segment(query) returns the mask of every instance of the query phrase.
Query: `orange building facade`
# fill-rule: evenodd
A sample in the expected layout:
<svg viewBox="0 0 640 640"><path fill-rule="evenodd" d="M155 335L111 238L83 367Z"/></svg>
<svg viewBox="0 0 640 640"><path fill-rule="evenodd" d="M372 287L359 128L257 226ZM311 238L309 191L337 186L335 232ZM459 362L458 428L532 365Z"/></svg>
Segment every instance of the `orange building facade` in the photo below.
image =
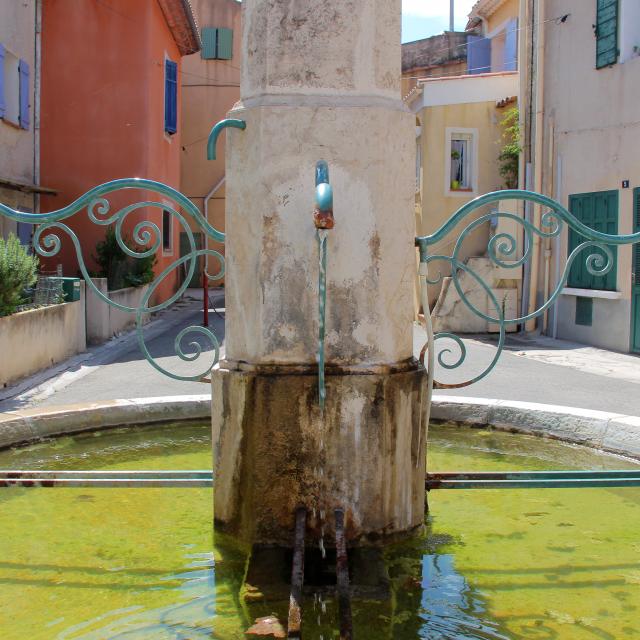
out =
<svg viewBox="0 0 640 640"><path fill-rule="evenodd" d="M49 0L43 4L42 31L41 142L41 180L55 186L58 196L43 196L40 209L45 213L66 206L94 186L119 178L141 177L161 182L180 189L181 135L181 57L199 51L200 43L197 27L188 0L111 0L72 2L68 0ZM180 225L173 215L164 214L160 207L131 213L126 220L125 229L129 236L136 223L144 219L154 222L163 233L154 271L158 273L178 258ZM80 240L86 265L91 271L97 268L94 258L96 244L104 238L106 227L94 224L84 210L67 221ZM64 275L75 276L78 271L78 262L70 239L63 238L63 248L46 266L52 269L61 263ZM144 191L126 190L109 197L112 214L127 204L150 199ZM178 286L180 274L178 269L169 275L156 290L155 301L167 298Z"/></svg>

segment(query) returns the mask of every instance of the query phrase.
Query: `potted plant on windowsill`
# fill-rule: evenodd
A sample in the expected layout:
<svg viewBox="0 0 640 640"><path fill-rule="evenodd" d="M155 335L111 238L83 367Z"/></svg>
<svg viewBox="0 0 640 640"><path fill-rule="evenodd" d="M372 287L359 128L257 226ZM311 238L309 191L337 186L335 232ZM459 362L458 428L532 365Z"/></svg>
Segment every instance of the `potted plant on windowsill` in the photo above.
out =
<svg viewBox="0 0 640 640"><path fill-rule="evenodd" d="M455 149L451 151L451 157L452 161L455 161L456 170L454 172L452 167L452 175L456 175L458 172L458 166L461 155L459 151ZM450 184L450 189L453 191L460 189L460 181L456 179L451 179Z"/></svg>

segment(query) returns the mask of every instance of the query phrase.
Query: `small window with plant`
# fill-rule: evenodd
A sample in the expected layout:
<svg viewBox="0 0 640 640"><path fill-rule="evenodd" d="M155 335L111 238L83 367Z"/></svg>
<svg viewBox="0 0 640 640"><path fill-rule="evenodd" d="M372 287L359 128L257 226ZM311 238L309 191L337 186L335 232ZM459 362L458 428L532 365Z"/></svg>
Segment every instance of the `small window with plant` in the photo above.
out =
<svg viewBox="0 0 640 640"><path fill-rule="evenodd" d="M471 154L472 136L469 134L456 134L451 138L450 155L450 191L472 191L471 160Z"/></svg>

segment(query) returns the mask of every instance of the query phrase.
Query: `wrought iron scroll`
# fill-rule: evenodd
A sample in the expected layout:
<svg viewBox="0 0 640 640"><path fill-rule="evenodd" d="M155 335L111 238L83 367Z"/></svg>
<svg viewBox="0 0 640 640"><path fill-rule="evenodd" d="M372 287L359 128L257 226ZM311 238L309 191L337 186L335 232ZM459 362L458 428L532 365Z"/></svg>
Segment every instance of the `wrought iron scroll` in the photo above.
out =
<svg viewBox="0 0 640 640"><path fill-rule="evenodd" d="M615 261L611 247L640 243L640 233L621 235L611 235L587 227L558 202L546 196L525 190L503 190L482 195L464 205L432 234L416 237L416 243L420 256L420 280L426 301L426 286L442 284L443 270L434 268L438 262L449 266L451 280L463 304L478 317L498 326L498 346L492 361L479 374L468 380L451 384L433 380L434 388L459 388L468 386L486 377L496 365L504 348L507 326L525 323L544 314L557 300L565 286L573 264L578 260L584 260L587 271L593 276L604 276L613 268ZM507 269L516 269L523 266L532 255L535 235L541 239L559 237L565 225L585 238L571 251L554 290L533 312L513 318L507 318L490 285L462 259L461 250L464 240L480 226L495 219L512 220L522 231L522 242L513 233L501 232L490 238L487 245L487 256L494 265ZM430 322L426 322L427 333L432 336L433 352L437 351L438 341L448 340L454 342L457 353L449 346L441 348L437 353L429 353L429 343L425 344L421 353L422 363L428 355L427 369L431 378L434 374L435 359L442 369L451 370L459 368L467 360L467 350L462 337L450 332L429 333ZM541 214L539 227L515 214L500 211L482 215L468 222L471 215L484 206L504 200L520 200L533 203L547 209ZM486 294L489 301L487 313L479 309L463 290L459 279L463 273L471 277ZM457 226L467 221L466 226L452 242L453 248L450 255L430 253L431 248L446 238ZM520 258L509 260L510 256L516 257L520 248L523 254ZM429 311L423 302L425 318Z"/></svg>
<svg viewBox="0 0 640 640"><path fill-rule="evenodd" d="M0 204L0 215L16 221L36 225L33 241L35 252L44 257L52 257L58 254L62 246L61 236L66 235L74 247L81 275L92 292L106 303L124 312L135 314L138 342L143 355L156 370L176 380L197 381L205 377L218 362L220 353L219 341L213 332L203 326L189 326L180 331L174 342L175 353L182 361L195 362L202 354L202 346L194 340L184 345L189 336L203 335L213 346L213 361L198 373L187 376L177 375L161 366L148 351L143 334L143 319L146 314L159 311L168 307L182 296L193 278L200 255L212 258L220 265L217 273L205 275L212 281L222 279L225 271L224 257L217 251L197 248L193 232L182 210L210 239L223 243L226 235L211 226L194 204L177 190L158 182L137 178L115 180L93 188L68 206L46 214L23 213ZM115 225L115 236L121 251L135 259L146 258L156 253L162 242L162 234L157 224L149 220L144 220L134 225L132 235L134 249L128 245L123 235L123 226L128 216L137 211L152 209L167 211L180 225L188 239L188 252L165 268L150 284L137 307L123 305L111 299L95 286L87 269L79 237L64 221L83 210L94 224L102 226ZM167 276L182 265L186 265L186 275L183 282L169 298L158 304L150 305L150 300ZM108 196L116 192L129 189L144 190L151 198L131 204L112 212ZM153 196L162 196L171 200L175 206L169 205Z"/></svg>

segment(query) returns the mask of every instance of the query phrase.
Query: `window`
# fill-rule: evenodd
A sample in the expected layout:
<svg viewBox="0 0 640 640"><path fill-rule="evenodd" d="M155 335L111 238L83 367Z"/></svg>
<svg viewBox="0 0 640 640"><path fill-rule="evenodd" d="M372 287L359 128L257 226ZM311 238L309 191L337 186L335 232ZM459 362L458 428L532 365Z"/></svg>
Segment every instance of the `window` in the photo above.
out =
<svg viewBox="0 0 640 640"><path fill-rule="evenodd" d="M602 68L616 63L618 56L618 0L597 0L597 9L596 24L594 25L596 40L596 68Z"/></svg>
<svg viewBox="0 0 640 640"><path fill-rule="evenodd" d="M455 128L447 128L445 138L445 196L469 196L477 191L477 146L478 134L477 129Z"/></svg>
<svg viewBox="0 0 640 640"><path fill-rule="evenodd" d="M233 41L233 30L226 28L210 28L202 28L201 37L202 42L201 55L202 59L219 59L228 60L232 59Z"/></svg>
<svg viewBox="0 0 640 640"><path fill-rule="evenodd" d="M590 228L608 234L618 234L618 191L612 191L600 192L571 195L569 199L569 210L579 220ZM613 246L609 246L614 255L614 266L605 276L593 276L587 269L586 261L589 255L598 254L604 256L604 252L595 248L590 247L581 252L572 265L568 280L568 286L575 288L615 291L617 278L617 249ZM569 252L573 251L586 238L570 228L569 233Z"/></svg>
<svg viewBox="0 0 640 640"><path fill-rule="evenodd" d="M173 248L172 235L173 228L172 221L172 217L170 212L166 210L163 210L162 215L162 243L163 253L171 253Z"/></svg>
<svg viewBox="0 0 640 640"><path fill-rule="evenodd" d="M19 58L7 50L0 43L0 117L5 121L28 131L30 124L30 94L29 66L27 62Z"/></svg>
<svg viewBox="0 0 640 640"><path fill-rule="evenodd" d="M171 135L177 133L177 63L167 59L165 61L165 132Z"/></svg>

